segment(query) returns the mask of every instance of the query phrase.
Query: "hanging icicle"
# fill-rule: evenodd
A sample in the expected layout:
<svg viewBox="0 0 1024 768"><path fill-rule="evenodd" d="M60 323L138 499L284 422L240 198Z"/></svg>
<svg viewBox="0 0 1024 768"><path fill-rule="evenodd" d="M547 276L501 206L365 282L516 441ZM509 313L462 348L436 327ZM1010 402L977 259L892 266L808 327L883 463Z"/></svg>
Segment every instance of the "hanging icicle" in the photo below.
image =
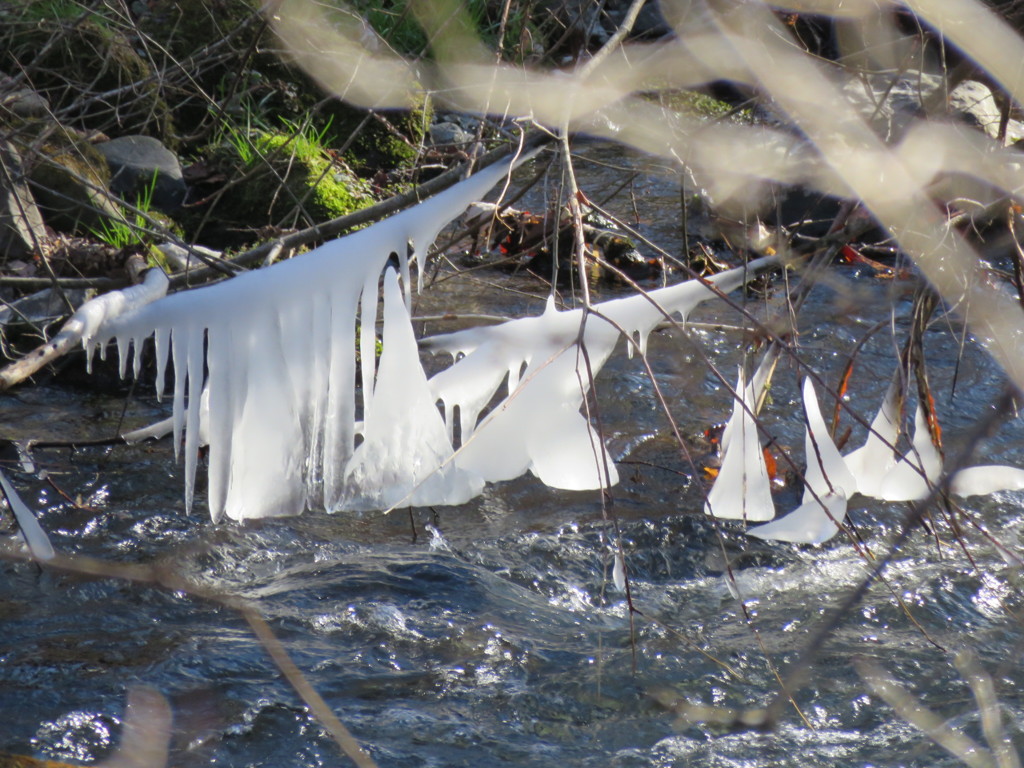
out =
<svg viewBox="0 0 1024 768"><path fill-rule="evenodd" d="M372 424L376 370L374 354L361 355L362 403L356 399L356 326L361 323L361 348L374 350L379 277L391 257L397 258L408 294L410 243L414 259L422 255L441 229L470 203L479 199L510 171L510 163L498 163L420 204L372 226L330 242L305 255L207 287L178 293L103 321L87 344L91 352L115 338L124 368L132 348L136 374L140 365L140 347L147 338L154 337L157 366L157 389L161 395L169 358L173 365L173 438L177 449L184 432L186 505L193 501L200 434L200 394L206 386L209 392L209 509L214 520L298 514L311 505L338 508L354 498L346 492L347 465L355 452L357 411Z"/></svg>

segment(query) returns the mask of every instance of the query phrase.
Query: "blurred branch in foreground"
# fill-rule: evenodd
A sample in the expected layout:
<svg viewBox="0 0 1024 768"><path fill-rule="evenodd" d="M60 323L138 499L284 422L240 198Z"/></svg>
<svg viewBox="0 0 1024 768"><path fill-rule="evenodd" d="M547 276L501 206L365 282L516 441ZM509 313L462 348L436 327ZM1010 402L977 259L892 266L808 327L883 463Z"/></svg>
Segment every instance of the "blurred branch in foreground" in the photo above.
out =
<svg viewBox="0 0 1024 768"><path fill-rule="evenodd" d="M586 63L568 71L491 63L476 45L467 45L463 26L449 25L432 31L433 59L407 59L373 43L355 15L327 14L323 6L300 0L283 0L269 16L286 54L324 86L349 101L376 107L407 105L411 95L422 89L454 109L529 118L543 124L613 140L649 153L674 159L691 172L722 212L757 212L779 185L802 185L830 195L859 200L895 238L949 305L965 316L972 331L1019 387L1024 386L1024 358L1014 352L1024 333L1016 301L1007 288L985 284L976 278L980 255L962 230L941 213L963 199L1012 202L1024 182L1017 153L984 134L945 117L945 99L926 100L935 112L896 118L886 101L894 84L905 76L934 75L917 36L901 31L896 7L879 9L875 3L797 3L794 11L829 15L848 32L843 39L878 42L847 62L827 60L799 48L789 30L765 4L710 3L693 12L674 37L620 46L590 68ZM1017 64L1024 59L1024 46L1015 31L975 0L930 0L911 4L918 20L979 64L1004 94L1021 104L1022 83ZM653 100L650 94L704 85L725 80L755 92L770 118L754 125L706 124ZM454 5L437 3L434 19L458 15ZM665 3L667 19L684 17L680 3ZM866 82L877 82L865 99Z"/></svg>

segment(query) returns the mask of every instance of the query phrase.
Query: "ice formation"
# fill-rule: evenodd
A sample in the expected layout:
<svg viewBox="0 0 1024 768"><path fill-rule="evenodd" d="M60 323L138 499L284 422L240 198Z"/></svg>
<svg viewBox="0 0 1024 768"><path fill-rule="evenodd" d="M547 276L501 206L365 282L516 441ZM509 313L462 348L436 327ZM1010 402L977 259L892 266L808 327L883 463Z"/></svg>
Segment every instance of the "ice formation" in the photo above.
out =
<svg viewBox="0 0 1024 768"><path fill-rule="evenodd" d="M390 258L397 258L408 301L410 259L422 254L443 227L508 173L509 163L500 163L483 170L458 185L380 223L328 243L305 255L204 288L181 292L105 319L87 342L91 351L116 338L123 370L133 348L135 372L140 367L139 347L151 335L155 342L158 394L162 390L169 357L173 365L173 433L176 450L184 433L186 504L192 505L201 425L201 392L208 387L209 417L205 425L209 444L209 506L213 519L297 514L309 506L343 507L346 502L366 506L366 493L349 494L345 478L361 480L357 465L349 466L356 450L356 329L361 319L361 349L374 350L380 276ZM373 354L361 355L362 417L367 433L374 436L376 362ZM363 438L370 445L359 452L357 463L397 460L371 456L371 450L384 451L384 440ZM407 369L407 380L423 374L418 362L388 359L387 366ZM392 409L396 384L391 384L379 407ZM391 307L389 326L408 322L408 317ZM415 460L418 446L408 445L402 464ZM410 470L405 493L422 474L422 470ZM390 326L384 335L398 333Z"/></svg>
<svg viewBox="0 0 1024 768"><path fill-rule="evenodd" d="M384 326L383 349L373 387L373 408L364 419L361 432L363 438L349 462L344 477L341 508L358 510L385 509L400 504L424 505L464 503L482 490L483 482L478 476L450 462L453 451L444 420L438 410L419 359L418 347L394 269L387 269L384 288Z"/></svg>
<svg viewBox="0 0 1024 768"><path fill-rule="evenodd" d="M920 501L928 499L943 473L943 458L932 441L923 411L919 403L915 412L915 421L910 450L902 458L898 458L893 448L897 439L896 381L887 392L881 408L872 423L872 430L864 446L846 456L847 464L856 478L858 493L888 501ZM981 465L962 469L951 477L949 489L956 496L988 495L999 491L1024 489L1024 469L1001 465Z"/></svg>
<svg viewBox="0 0 1024 768"><path fill-rule="evenodd" d="M748 384L741 367L735 391L739 396L734 402L733 411L722 435L721 448L722 456L721 467L707 498L706 507L708 514L723 519L740 519L750 522L770 521L776 514L771 494L770 480L758 430L753 416L756 400L753 383Z"/></svg>
<svg viewBox="0 0 1024 768"><path fill-rule="evenodd" d="M804 475L805 489L801 505L784 517L769 523L749 529L748 534L760 538L802 543L819 544L829 540L836 534L847 513L847 499L857 491L856 481L827 430L813 383L810 378L806 378L803 387L803 399L806 418L805 433L805 453L807 465Z"/></svg>
<svg viewBox="0 0 1024 768"><path fill-rule="evenodd" d="M806 486L801 506L780 519L748 530L750 535L760 538L800 543L821 544L835 536L846 516L848 499L857 493L887 501L922 501L929 497L940 479L943 469L942 456L932 441L922 408L917 405L911 448L905 456L899 457L895 449L898 433L897 381L891 384L875 417L864 445L842 457L826 429L812 382L806 378L803 393L807 425L805 443L807 466L804 476ZM1000 491L1024 489L1024 469L998 465L983 465L963 469L950 478L950 492L959 496L986 495Z"/></svg>
<svg viewBox="0 0 1024 768"><path fill-rule="evenodd" d="M0 471L0 489L17 521L19 528L32 556L38 560L45 561L50 560L55 556L55 552L48 538L33 513L23 501L2 471Z"/></svg>
<svg viewBox="0 0 1024 768"><path fill-rule="evenodd" d="M551 302L543 315L433 338L430 347L464 356L428 382L422 367L409 317L410 263L434 240L440 229L509 173L510 163L498 163L413 208L291 260L217 284L164 297L166 278L154 271L143 286L104 297L75 316L90 354L116 339L123 374L130 358L137 375L144 341L154 337L158 394L162 394L169 359L173 369L173 407L170 421L129 435L134 440L171 431L177 452L184 436L185 504L192 505L199 445L209 444L208 501L213 520L297 514L314 505L333 510L383 509L398 505L458 504L472 498L489 482L514 478L530 470L551 487L595 489L617 482L614 465L581 409L590 382L583 351L595 376L624 332L644 350L649 332L669 313L684 317L698 303L734 289L775 261L769 257L713 277L596 305L591 312L557 310ZM400 269L384 274L384 351L378 364L373 354L361 354L357 372L356 332L361 350L373 350L382 272L393 258ZM508 395L481 418L502 382L507 380ZM453 447L455 411L459 412L458 451Z"/></svg>
<svg viewBox="0 0 1024 768"><path fill-rule="evenodd" d="M510 479L530 471L550 487L574 490L601 488L617 482L616 469L603 444L580 410L589 387L588 360L591 375L596 375L623 334L633 340L641 352L645 352L649 333L667 314L685 318L699 303L735 289L759 271L776 263L770 256L709 278L706 283L694 280L640 295L598 303L585 318L582 309L558 311L550 299L543 315L515 320L496 326L474 328L424 339L423 347L462 358L430 380L433 397L443 403L451 437L457 408L461 446L454 458L455 465L490 482ZM484 418L480 416L503 382L507 382L507 393Z"/></svg>
<svg viewBox="0 0 1024 768"><path fill-rule="evenodd" d="M88 349L93 343L94 339L104 326L120 316L144 306L166 296L169 285L168 277L160 270L147 270L142 283L122 290L110 292L97 297L83 304L64 325L59 334L50 342L55 345L65 336L81 339L83 345Z"/></svg>

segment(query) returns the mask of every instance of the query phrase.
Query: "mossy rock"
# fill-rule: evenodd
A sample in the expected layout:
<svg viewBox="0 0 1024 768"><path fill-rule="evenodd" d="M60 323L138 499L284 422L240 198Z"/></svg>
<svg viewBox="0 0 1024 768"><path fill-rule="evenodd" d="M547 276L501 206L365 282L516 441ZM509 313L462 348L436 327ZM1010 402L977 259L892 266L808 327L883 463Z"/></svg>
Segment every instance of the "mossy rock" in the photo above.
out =
<svg viewBox="0 0 1024 768"><path fill-rule="evenodd" d="M330 146L343 147L358 129L346 152L346 158L357 171L364 175L372 175L380 171L411 168L419 156L433 118L433 108L429 97L423 94L414 108L403 110L378 110L362 125L370 111L333 99L321 106L317 119L324 132L324 142Z"/></svg>
<svg viewBox="0 0 1024 768"><path fill-rule="evenodd" d="M105 159L91 143L71 133L55 127L45 136L37 154L27 159L31 189L48 225L59 231L87 235L109 217L121 217L121 208L109 192L110 172Z"/></svg>
<svg viewBox="0 0 1024 768"><path fill-rule="evenodd" d="M729 119L734 122L749 123L753 120L752 112L749 108L738 110L731 104L700 91L690 90L664 89L647 94L647 98L660 103L666 108L690 117L713 120Z"/></svg>
<svg viewBox="0 0 1024 768"><path fill-rule="evenodd" d="M56 112L66 110L65 124L84 130L117 134L123 126L131 126L131 132L153 136L172 146L175 140L171 111L160 90L153 68L134 48L125 28L97 13L82 16L81 7L73 20L62 18L60 13L35 20L32 14L55 6L51 2L24 2L15 7L21 14L8 10L5 32L0 35L0 69L7 71L26 71L29 86L45 96ZM92 94L104 94L103 98L91 99Z"/></svg>
<svg viewBox="0 0 1024 768"><path fill-rule="evenodd" d="M344 164L328 155L322 147L305 136L281 133L259 133L250 141L255 155L250 159L239 158L234 147L218 147L212 154L212 162L221 167L231 166L230 176L238 181L221 199L213 213L214 218L253 228L270 225L289 227L313 225L344 215L375 203L368 182L358 178Z"/></svg>

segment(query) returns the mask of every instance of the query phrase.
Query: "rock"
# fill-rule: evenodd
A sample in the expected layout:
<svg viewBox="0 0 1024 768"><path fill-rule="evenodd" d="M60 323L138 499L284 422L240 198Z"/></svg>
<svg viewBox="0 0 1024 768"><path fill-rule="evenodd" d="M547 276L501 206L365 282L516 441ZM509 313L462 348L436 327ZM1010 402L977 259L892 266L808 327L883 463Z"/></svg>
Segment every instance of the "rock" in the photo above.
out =
<svg viewBox="0 0 1024 768"><path fill-rule="evenodd" d="M48 288L19 299L6 306L0 308L0 327L27 321L39 326L45 326L68 314L68 302L73 307L79 307L95 294L95 289L67 289L60 291L53 288Z"/></svg>
<svg viewBox="0 0 1024 768"><path fill-rule="evenodd" d="M17 87L7 90L10 84L8 77L0 73L0 118L10 115L23 118L44 117L51 113L51 108L47 99L31 88Z"/></svg>
<svg viewBox="0 0 1024 768"><path fill-rule="evenodd" d="M551 18L558 26L552 25L557 31L554 37L563 39L563 48L558 49L558 53L567 52L570 58L579 58L584 51L594 50L607 42L611 35L604 25L602 15L602 5L584 0L540 0L536 14L537 19ZM557 42L551 39L550 43Z"/></svg>
<svg viewBox="0 0 1024 768"><path fill-rule="evenodd" d="M374 203L370 182L357 178L338 157L304 136L284 133L259 133L250 138L252 152L240 153L237 147L228 140L210 150L208 162L217 171L216 184L231 183L230 194L220 195L212 185L208 190L198 185L204 204L185 209L194 217L202 217L201 240L207 244L225 248L250 244L255 233L267 226L308 226L344 215ZM195 230L190 230L190 239L199 239Z"/></svg>
<svg viewBox="0 0 1024 768"><path fill-rule="evenodd" d="M44 223L27 183L20 155L10 141L2 141L0 145L0 166L4 170L0 180L0 263L32 254L40 251L40 246L47 238Z"/></svg>
<svg viewBox="0 0 1024 768"><path fill-rule="evenodd" d="M457 147L462 147L467 145L474 140L474 136L459 125L453 122L439 122L430 126L429 133L432 146Z"/></svg>
<svg viewBox="0 0 1024 768"><path fill-rule="evenodd" d="M111 174L110 190L126 201L131 202L145 195L152 183L151 207L169 214L176 211L184 201L187 191L178 157L158 140L148 136L132 135L118 138L94 145L107 161Z"/></svg>
<svg viewBox="0 0 1024 768"><path fill-rule="evenodd" d="M110 176L106 161L90 143L58 129L49 134L36 157L32 159L29 174L31 188L46 223L58 231L91 234L91 230L101 226L100 222L113 218L122 218L121 209L108 190Z"/></svg>
<svg viewBox="0 0 1024 768"><path fill-rule="evenodd" d="M631 34L632 38L656 38L670 34L672 30L661 11L658 3L648 1L641 10L634 23Z"/></svg>
<svg viewBox="0 0 1024 768"><path fill-rule="evenodd" d="M884 141L898 141L914 121L925 115L923 101L944 86L944 78L938 75L916 72L909 72L898 75L889 73L869 74L856 78L850 78L843 83L842 92L865 118L871 121L872 126Z"/></svg>
<svg viewBox="0 0 1024 768"><path fill-rule="evenodd" d="M999 128L1000 110L991 90L986 84L971 80L962 81L945 99L946 80L942 75L917 72L908 72L898 76L889 73L865 74L861 78L847 80L842 89L844 94L865 117L869 119L881 138L891 142L900 140L913 122L926 116L936 118L947 115L979 129L992 138L997 138ZM1024 124L1017 120L1010 120L1007 127L1007 142L1012 143L1024 137Z"/></svg>
<svg viewBox="0 0 1024 768"><path fill-rule="evenodd" d="M648 0L641 9L634 23L630 34L630 38L648 39L660 37L669 34L672 30L662 11L657 0ZM631 4L630 0L608 0L604 6L604 11L615 26L620 25L627 13Z"/></svg>

